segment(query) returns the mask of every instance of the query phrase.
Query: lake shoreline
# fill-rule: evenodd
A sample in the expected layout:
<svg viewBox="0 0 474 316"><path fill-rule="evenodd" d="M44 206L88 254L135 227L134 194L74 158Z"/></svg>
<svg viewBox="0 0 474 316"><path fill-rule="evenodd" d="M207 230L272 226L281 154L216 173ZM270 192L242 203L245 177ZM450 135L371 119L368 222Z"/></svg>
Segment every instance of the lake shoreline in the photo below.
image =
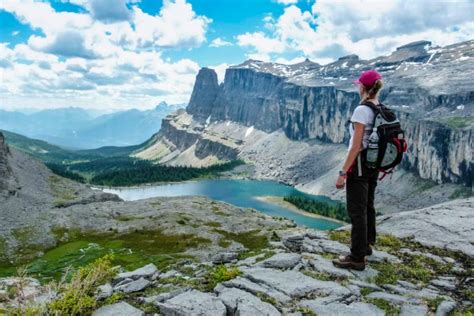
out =
<svg viewBox="0 0 474 316"><path fill-rule="evenodd" d="M343 225L348 225L349 223L336 219L317 214L305 211L300 209L291 203L286 201L284 201L283 197L277 196L256 196L254 198L260 201L273 204L284 207L289 210L293 212L297 213L301 215L314 218L327 220L333 222Z"/></svg>

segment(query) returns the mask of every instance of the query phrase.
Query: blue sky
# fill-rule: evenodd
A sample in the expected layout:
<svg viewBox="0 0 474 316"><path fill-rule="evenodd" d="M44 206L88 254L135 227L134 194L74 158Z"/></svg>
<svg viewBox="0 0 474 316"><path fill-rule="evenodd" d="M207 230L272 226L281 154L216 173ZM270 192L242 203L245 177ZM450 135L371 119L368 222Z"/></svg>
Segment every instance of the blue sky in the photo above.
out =
<svg viewBox="0 0 474 316"><path fill-rule="evenodd" d="M0 67L2 84L0 88L0 108L14 109L24 107L44 108L74 106L104 109L109 108L150 108L162 101L173 103L188 102L197 70L204 66L215 68L221 81L227 66L240 63L249 58L285 63L294 63L308 58L322 64L329 63L341 56L354 53L365 59L388 54L398 46L417 40L431 40L434 45L445 45L474 38L474 0L445 1L371 0L116 0L1 0L0 5ZM444 18L440 18L439 12L445 12Z"/></svg>

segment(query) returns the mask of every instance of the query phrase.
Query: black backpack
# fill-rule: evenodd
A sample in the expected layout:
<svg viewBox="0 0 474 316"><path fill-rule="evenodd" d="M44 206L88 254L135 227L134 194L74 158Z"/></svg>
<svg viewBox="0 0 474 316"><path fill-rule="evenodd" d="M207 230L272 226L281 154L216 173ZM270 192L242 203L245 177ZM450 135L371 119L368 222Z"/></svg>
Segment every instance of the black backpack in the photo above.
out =
<svg viewBox="0 0 474 316"><path fill-rule="evenodd" d="M376 169L383 173L381 180L388 174L392 172L394 168L402 161L403 155L407 150L407 144L404 132L397 117L393 111L381 103L377 105L369 101L365 101L360 104L365 105L371 108L374 112L373 128L370 135L367 147L361 153L365 166L371 169Z"/></svg>

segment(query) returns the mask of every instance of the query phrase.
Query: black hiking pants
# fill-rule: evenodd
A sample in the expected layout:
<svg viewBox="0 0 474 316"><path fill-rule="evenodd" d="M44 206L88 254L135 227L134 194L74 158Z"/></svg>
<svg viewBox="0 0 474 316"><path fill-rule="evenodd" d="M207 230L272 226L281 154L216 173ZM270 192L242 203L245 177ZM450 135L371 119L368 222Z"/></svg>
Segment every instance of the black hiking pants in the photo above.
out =
<svg viewBox="0 0 474 316"><path fill-rule="evenodd" d="M378 171L365 167L363 163L360 164L361 174L359 174L357 158L355 164L351 171L347 173L346 186L346 201L348 214L351 220L352 227L351 230L351 256L356 261L363 261L369 244L374 244L376 240L374 197L375 189L377 185Z"/></svg>

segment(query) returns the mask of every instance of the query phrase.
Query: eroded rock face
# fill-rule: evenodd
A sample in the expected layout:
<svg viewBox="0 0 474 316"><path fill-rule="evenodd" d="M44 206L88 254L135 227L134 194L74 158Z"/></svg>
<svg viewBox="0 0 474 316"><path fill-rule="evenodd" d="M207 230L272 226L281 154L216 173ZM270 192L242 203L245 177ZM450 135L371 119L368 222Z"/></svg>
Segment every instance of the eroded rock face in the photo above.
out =
<svg viewBox="0 0 474 316"><path fill-rule="evenodd" d="M474 79L471 75L474 71L473 40L444 47L433 47L428 41L418 41L400 47L390 55L378 57L371 60L361 60L354 55L345 56L330 64L322 66L308 61L293 65L283 65L250 60L227 69L223 85L217 85L217 76L213 70L204 67L198 74L190 102L186 110L204 128L209 122L230 121L270 133L281 129L290 140L303 140L316 139L328 143L347 143L349 137L347 121L359 100L358 92L351 82L364 69L375 68L383 74L385 85L380 100L397 111L407 132L409 148L403 167L418 174L423 178L433 180L439 183L459 183L471 187L473 170L472 155L473 142L472 125L469 120L465 128L455 128L435 121L445 121L450 117L464 117L474 114ZM174 135L181 135L177 146L183 150L198 140L200 158L220 152L220 158L233 159L236 155L222 154L225 141L212 140L212 146L202 146L198 136L183 136L184 131L165 127L162 135L173 142ZM187 146L182 146L183 139L190 139ZM199 134L200 128L192 130ZM449 84L444 80L449 75Z"/></svg>
<svg viewBox="0 0 474 316"><path fill-rule="evenodd" d="M16 181L13 175L12 170L9 164L9 156L11 156L9 148L5 141L4 135L0 131L0 199L8 196L15 193L15 187Z"/></svg>

